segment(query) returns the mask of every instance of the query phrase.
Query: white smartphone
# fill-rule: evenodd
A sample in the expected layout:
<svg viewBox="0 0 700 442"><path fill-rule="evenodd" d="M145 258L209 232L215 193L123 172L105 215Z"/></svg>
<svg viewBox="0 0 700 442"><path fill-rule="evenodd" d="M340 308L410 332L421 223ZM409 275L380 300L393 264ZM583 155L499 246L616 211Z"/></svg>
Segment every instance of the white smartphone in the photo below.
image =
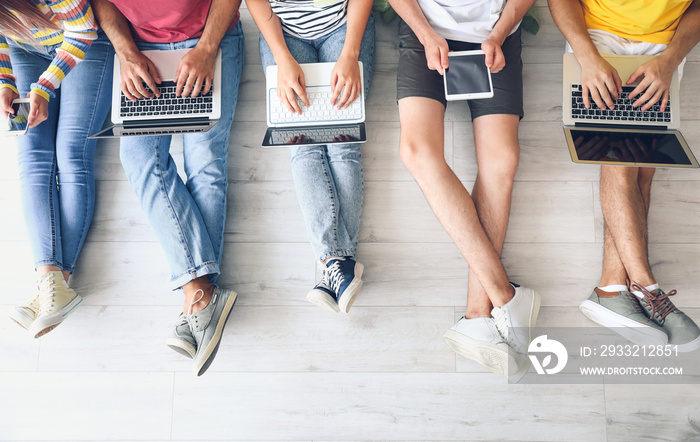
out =
<svg viewBox="0 0 700 442"><path fill-rule="evenodd" d="M28 122L28 117L30 110L30 99L25 98L23 99L15 99L12 103L13 112L7 116L5 123L0 125L0 134L8 136L14 136L25 135L27 132L29 127Z"/></svg>
<svg viewBox="0 0 700 442"><path fill-rule="evenodd" d="M472 51L465 51L451 52L448 54L449 60L449 66L445 71L444 78L445 94L446 100L450 101L459 100L466 100L490 98L494 96L490 70L485 63L485 53L481 50L474 50Z"/></svg>

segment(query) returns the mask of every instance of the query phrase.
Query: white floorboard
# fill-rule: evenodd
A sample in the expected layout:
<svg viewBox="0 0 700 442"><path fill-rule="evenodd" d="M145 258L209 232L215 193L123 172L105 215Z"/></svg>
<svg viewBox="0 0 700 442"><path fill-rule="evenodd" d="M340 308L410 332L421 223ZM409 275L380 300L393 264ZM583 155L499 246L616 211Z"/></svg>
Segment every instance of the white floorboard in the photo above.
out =
<svg viewBox="0 0 700 442"><path fill-rule="evenodd" d="M264 129L264 79L259 57L257 29L244 6L241 14L246 37L246 60L230 144L228 210L220 285L236 290L240 296L228 323L216 361L202 379L190 374L190 362L165 347L169 324L182 311L182 293L167 290L170 269L120 165L117 140L99 142L96 157L97 202L94 220L71 284L85 300L59 328L37 341L10 320L0 320L0 440L295 440L444 440L581 441L700 440L700 390L694 385L510 385L481 366L454 354L443 342L442 334L465 312L468 265L436 219L415 182L400 161L398 147L400 131L396 101L397 25L377 23L377 61L367 105L368 142L362 147L366 186L358 259L365 264L364 287L349 315L325 312L307 303L304 297L319 277L295 193L287 149L260 149ZM544 0L537 1L541 29L538 36L523 34L525 116L520 125L521 156L502 261L512 281L536 288L543 295L539 326L593 327L577 308L599 281L602 257L603 219L599 204L599 168L571 163L561 128L561 64L564 39L554 25ZM662 169L656 173L649 219L650 260L656 277L666 290L679 290L673 301L700 323L700 171ZM3 282L0 317L33 295L32 257L21 211L16 153L12 140L3 140L0 155L0 276ZM469 190L477 173L468 105L462 102L449 105L445 123L445 158ZM700 156L700 48L689 54L682 86L682 131L694 152ZM182 170L182 142L176 138L171 153Z"/></svg>

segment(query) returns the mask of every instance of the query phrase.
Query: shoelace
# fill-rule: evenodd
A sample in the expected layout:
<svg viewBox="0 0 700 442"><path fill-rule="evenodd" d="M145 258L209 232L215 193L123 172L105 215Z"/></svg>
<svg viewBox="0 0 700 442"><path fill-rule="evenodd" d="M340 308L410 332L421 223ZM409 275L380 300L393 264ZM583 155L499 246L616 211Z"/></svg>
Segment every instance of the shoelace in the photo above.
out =
<svg viewBox="0 0 700 442"><path fill-rule="evenodd" d="M37 298L38 298L38 316L44 313L50 312L53 310L55 294L55 275L51 274L43 274L37 283L39 291Z"/></svg>
<svg viewBox="0 0 700 442"><path fill-rule="evenodd" d="M191 329L196 328L197 321L192 311L194 305L198 302L203 299L204 293L202 289L198 289L193 295L188 310L182 315L189 324Z"/></svg>
<svg viewBox="0 0 700 442"><path fill-rule="evenodd" d="M494 336L498 336L500 340L499 342L507 343L493 320L489 321L486 321L487 324L491 332Z"/></svg>
<svg viewBox="0 0 700 442"><path fill-rule="evenodd" d="M636 310L643 313L644 311L643 307L641 305L640 301L638 297L632 293L628 292L626 295L632 302Z"/></svg>
<svg viewBox="0 0 700 442"><path fill-rule="evenodd" d="M507 322L507 315L504 310L495 307L492 311L492 316L496 329L503 339L509 344L511 343L511 339L509 337Z"/></svg>
<svg viewBox="0 0 700 442"><path fill-rule="evenodd" d="M323 276L332 290L338 295L341 284L345 281L339 261L335 261L332 265L326 268Z"/></svg>
<svg viewBox="0 0 700 442"><path fill-rule="evenodd" d="M656 293L648 291L645 287L634 282L630 287L633 290L641 292L644 296L644 298L651 307L650 319L655 318L658 314L658 320L663 321L667 315L678 309L668 298L677 294L677 290L673 290L667 293L660 290Z"/></svg>

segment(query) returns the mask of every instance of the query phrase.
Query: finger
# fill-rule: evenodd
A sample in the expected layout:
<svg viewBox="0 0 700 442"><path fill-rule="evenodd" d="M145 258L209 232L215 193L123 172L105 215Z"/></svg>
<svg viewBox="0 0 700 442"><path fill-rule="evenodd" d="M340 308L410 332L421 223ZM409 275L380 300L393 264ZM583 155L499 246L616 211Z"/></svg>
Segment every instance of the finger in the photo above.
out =
<svg viewBox="0 0 700 442"><path fill-rule="evenodd" d="M651 80L647 78L644 78L633 90L628 96L632 99L636 97L646 91L651 85Z"/></svg>
<svg viewBox="0 0 700 442"><path fill-rule="evenodd" d="M286 94L287 99L292 111L301 114L301 109L296 99L295 92L295 90L290 88L291 89L287 89Z"/></svg>
<svg viewBox="0 0 700 442"><path fill-rule="evenodd" d="M196 74L192 72L190 72L188 76L187 81L184 86L183 89L183 96L187 97L189 96L190 97L194 95L192 94L197 78Z"/></svg>
<svg viewBox="0 0 700 442"><path fill-rule="evenodd" d="M614 108L614 100L617 100L618 96L618 90L617 85L615 79L611 76L605 80L604 84L609 97L610 97L609 101L605 100L606 103L611 109Z"/></svg>
<svg viewBox="0 0 700 442"><path fill-rule="evenodd" d="M348 108L353 102L357 97L358 93L358 88L357 84L352 84L348 85L348 86L350 90L348 94L347 93L347 98L345 102L344 108Z"/></svg>
<svg viewBox="0 0 700 442"><path fill-rule="evenodd" d="M132 101L137 101L137 97L132 94L130 83L131 85L131 81L128 79L123 79L121 85L121 90L124 94L126 98Z"/></svg>
<svg viewBox="0 0 700 442"><path fill-rule="evenodd" d="M147 69L142 71L140 74L141 78L152 92L147 96L152 97L153 95L160 96L160 92L153 77L152 76L151 71L155 71L155 67L151 67L152 63L147 64Z"/></svg>
<svg viewBox="0 0 700 442"><path fill-rule="evenodd" d="M203 86L203 90L202 93L203 95L207 95L211 90L211 89L213 82L213 78L209 77L207 77Z"/></svg>
<svg viewBox="0 0 700 442"><path fill-rule="evenodd" d="M613 79L615 86L615 90L619 93L623 92L622 91L622 81L617 70L613 69ZM616 95L616 99L620 96Z"/></svg>
<svg viewBox="0 0 700 442"><path fill-rule="evenodd" d="M647 110L649 106L654 104L650 101L658 92L660 96L662 92L657 90L651 86L646 89L646 91L638 97L633 104L633 107L643 106L643 111L645 107Z"/></svg>
<svg viewBox="0 0 700 442"><path fill-rule="evenodd" d="M442 40L439 48L440 54L440 60L442 69L441 70L441 75L444 75L444 70L448 68L449 66L449 59L448 54L449 52L449 48L446 42L447 41Z"/></svg>
<svg viewBox="0 0 700 442"><path fill-rule="evenodd" d="M182 94L189 77L188 72L184 71L180 73L180 75L177 80L176 89L176 95L179 96L183 96Z"/></svg>
<svg viewBox="0 0 700 442"><path fill-rule="evenodd" d="M664 94L664 90L656 90L656 91L653 95L642 107L642 111L646 111L652 107L657 103L660 101Z"/></svg>
<svg viewBox="0 0 700 442"><path fill-rule="evenodd" d="M132 91L137 98L151 98L153 97L152 93L147 90L144 84L142 77L137 76L135 77L131 77L133 87Z"/></svg>
<svg viewBox="0 0 700 442"><path fill-rule="evenodd" d="M598 88L596 87L595 87L590 89L591 95L596 105L601 109L606 109L605 103L601 97L601 95Z"/></svg>
<svg viewBox="0 0 700 442"><path fill-rule="evenodd" d="M31 102L30 105L30 110L27 118L29 127L32 128L36 126L38 124L37 119L39 110L35 103L36 102Z"/></svg>
<svg viewBox="0 0 700 442"><path fill-rule="evenodd" d="M586 84L582 85L582 92L583 102L586 109L590 109L590 89L589 89Z"/></svg>
<svg viewBox="0 0 700 442"><path fill-rule="evenodd" d="M202 88L202 85L205 79L200 76L196 80L194 84L193 88L191 92L191 96L194 97L198 96Z"/></svg>
<svg viewBox="0 0 700 442"><path fill-rule="evenodd" d="M669 92L667 89L663 94L660 105L660 110L661 112L665 112L669 97Z"/></svg>
<svg viewBox="0 0 700 442"><path fill-rule="evenodd" d="M600 97L603 103L603 106L598 105L603 109L610 109L614 108L614 100L611 94L618 94L614 88L614 84L611 82L613 86L613 91L610 90L610 85L603 83L602 87L599 87L599 91Z"/></svg>
<svg viewBox="0 0 700 442"><path fill-rule="evenodd" d="M295 93L302 101L307 106L309 106L308 97L307 99L305 90L297 82L291 89L292 95L293 97ZM300 114L301 112L301 108L297 102L296 98L293 99L293 104Z"/></svg>
<svg viewBox="0 0 700 442"><path fill-rule="evenodd" d="M300 74L298 80L298 84L301 90L296 92L305 104L307 106L309 106L309 101L306 94L306 90L305 77L303 71L300 71Z"/></svg>
<svg viewBox="0 0 700 442"><path fill-rule="evenodd" d="M500 72L505 66L506 64L505 58L503 52L499 48L496 53L496 59L494 63L494 67L492 71L494 73Z"/></svg>
<svg viewBox="0 0 700 442"><path fill-rule="evenodd" d="M488 43L484 45L482 45L482 49L484 50L485 56L485 63L488 68L492 68L494 64L495 53L495 47Z"/></svg>
<svg viewBox="0 0 700 442"><path fill-rule="evenodd" d="M331 100L331 105L335 105L337 100L340 95L342 89L339 85L340 78L338 74L335 72L333 72L331 80L331 89L332 93Z"/></svg>
<svg viewBox="0 0 700 442"><path fill-rule="evenodd" d="M359 98L361 90L362 85L360 83L356 83L353 88L353 93L347 105L348 108L353 102Z"/></svg>
<svg viewBox="0 0 700 442"><path fill-rule="evenodd" d="M627 84L629 85L635 83L639 78L643 76L645 71L645 67L644 66L640 66L631 74L626 83Z"/></svg>

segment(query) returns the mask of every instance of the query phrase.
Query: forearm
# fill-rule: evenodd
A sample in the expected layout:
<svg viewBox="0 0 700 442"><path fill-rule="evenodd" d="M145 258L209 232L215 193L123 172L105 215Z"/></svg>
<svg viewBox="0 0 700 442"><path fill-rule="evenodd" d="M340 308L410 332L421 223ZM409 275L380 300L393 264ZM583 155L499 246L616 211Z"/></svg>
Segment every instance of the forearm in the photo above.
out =
<svg viewBox="0 0 700 442"><path fill-rule="evenodd" d="M427 37L431 35L436 35L436 32L435 32L425 16L416 0L388 0L394 10L411 29L417 37L421 43L425 42Z"/></svg>
<svg viewBox="0 0 700 442"><path fill-rule="evenodd" d="M534 0L509 0L506 3L493 29L490 34L490 37L495 38L501 45L509 35L515 26L520 23L524 16L536 1Z"/></svg>
<svg viewBox="0 0 700 442"><path fill-rule="evenodd" d="M599 54L589 35L584 15L583 8L579 0L549 0L549 5L551 13L555 23L566 39L571 47L576 57L582 64L592 57L598 57Z"/></svg>
<svg viewBox="0 0 700 442"><path fill-rule="evenodd" d="M695 0L684 13L681 19L670 43L661 55L671 66L678 66L686 56L700 40L700 0Z"/></svg>
<svg viewBox="0 0 700 442"><path fill-rule="evenodd" d="M16 79L13 73L10 58L10 48L4 36L0 36L0 88L11 88L15 93L19 93L16 86Z"/></svg>
<svg viewBox="0 0 700 442"><path fill-rule="evenodd" d="M265 41L269 47L277 64L285 60L294 59L287 47L284 37L280 20L273 12L267 0L245 0L248 8Z"/></svg>
<svg viewBox="0 0 700 442"><path fill-rule="evenodd" d="M95 15L100 26L111 42L117 54L121 59L125 54L134 53L139 51L133 38L128 20L124 16L115 5L107 0L92 0L92 4Z"/></svg>
<svg viewBox="0 0 700 442"><path fill-rule="evenodd" d="M224 35L227 31L231 23L238 12L242 0L213 0L209 11L204 29L197 46L198 48L202 48L210 52L214 52L218 51L219 45Z"/></svg>
<svg viewBox="0 0 700 442"><path fill-rule="evenodd" d="M345 41L341 55L346 55L357 59L359 55L361 44L365 30L373 4L373 0L349 0L347 14L347 31Z"/></svg>

